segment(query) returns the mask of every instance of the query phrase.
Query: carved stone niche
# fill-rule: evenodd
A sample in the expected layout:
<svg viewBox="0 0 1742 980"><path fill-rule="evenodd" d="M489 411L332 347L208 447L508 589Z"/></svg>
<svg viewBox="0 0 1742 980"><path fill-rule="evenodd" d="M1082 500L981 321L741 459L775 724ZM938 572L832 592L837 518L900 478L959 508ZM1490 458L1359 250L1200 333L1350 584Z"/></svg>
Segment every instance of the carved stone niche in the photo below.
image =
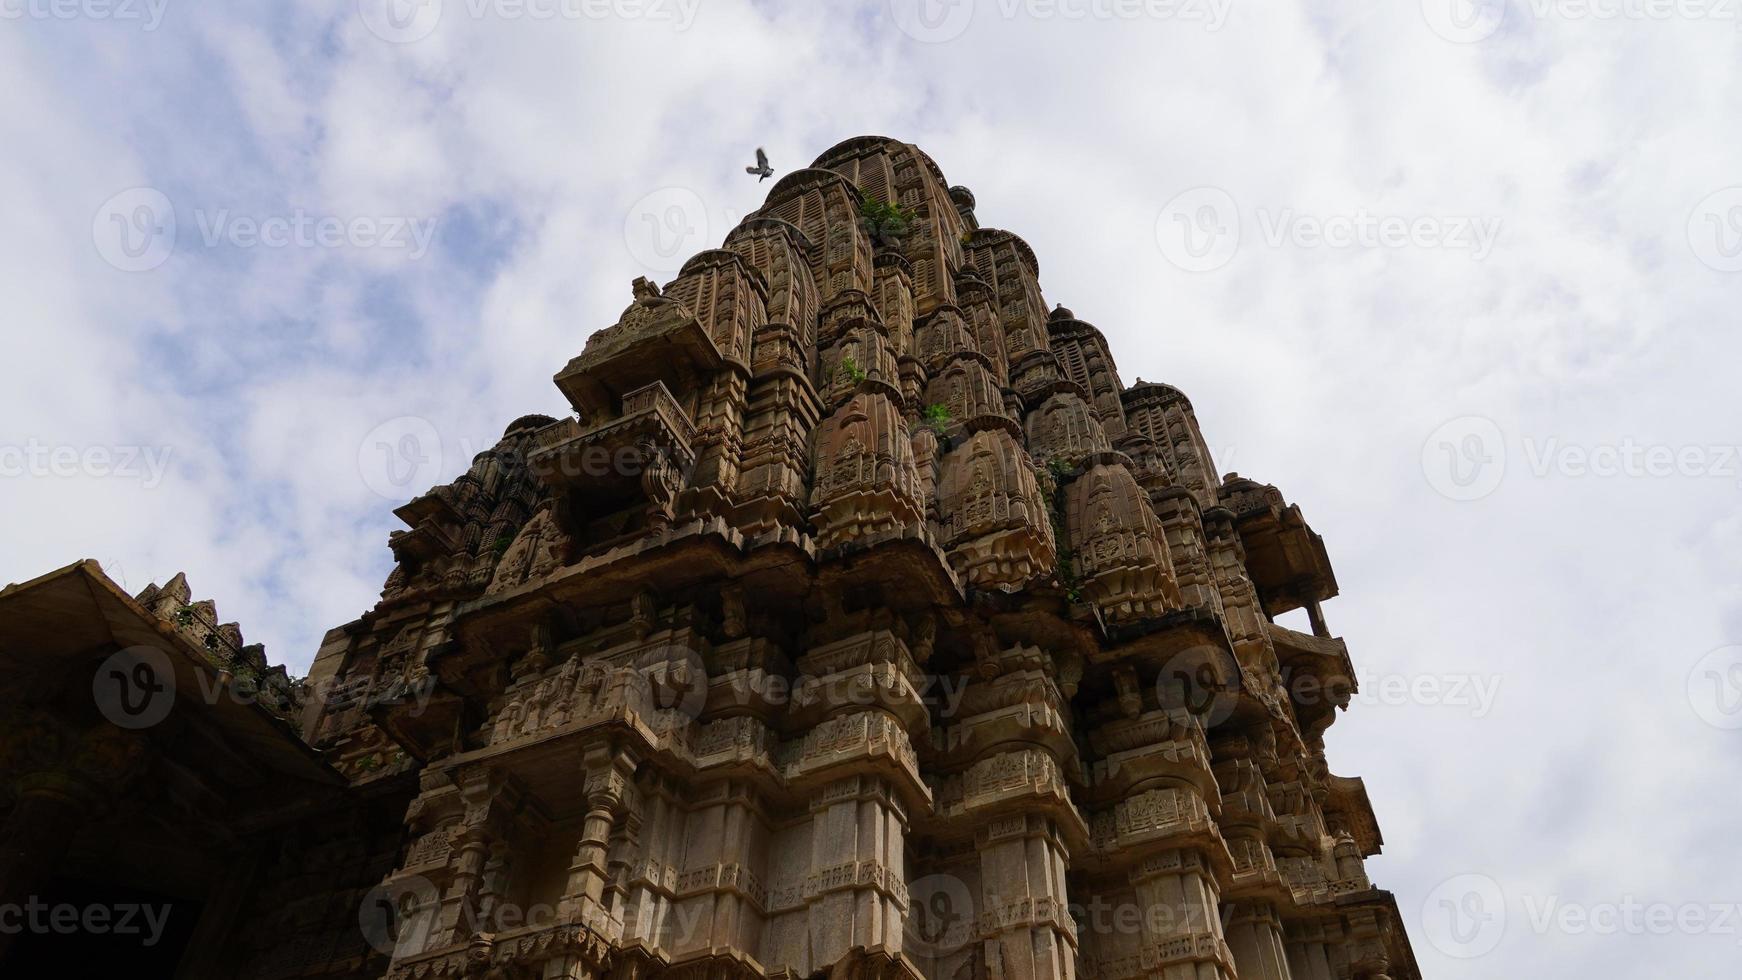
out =
<svg viewBox="0 0 1742 980"><path fill-rule="evenodd" d="M727 236L725 247L745 258L763 277L767 287L766 311L769 322L785 324L801 332L801 342L805 347L815 346L813 331L820 301L806 256L817 248L796 226L777 218L753 215L745 220Z"/></svg>
<svg viewBox="0 0 1742 980"><path fill-rule="evenodd" d="M820 353L818 389L825 404L834 407L842 405L867 385L884 389L891 398L901 398L901 376L895 353L881 325L871 319L858 319L839 326L833 342Z"/></svg>
<svg viewBox="0 0 1742 980"><path fill-rule="evenodd" d="M947 414L949 432L953 435L964 425L974 428L985 427L990 421L1011 426L1011 420L1003 414L1004 400L996 379L985 359L976 353L964 352L933 376L926 388L925 399L927 406L942 405Z"/></svg>
<svg viewBox="0 0 1742 980"><path fill-rule="evenodd" d="M628 393L621 402L620 415L590 427L573 420L563 420L536 433L528 460L534 475L554 492L552 514L556 528L582 549L641 531L671 519L675 500L695 464L696 429L689 415L660 381Z"/></svg>
<svg viewBox="0 0 1742 980"><path fill-rule="evenodd" d="M1094 412L1082 398L1071 392L1055 392L1027 416L1028 449L1036 458L1048 461L1061 460L1076 466L1091 455L1111 451L1110 443Z"/></svg>
<svg viewBox="0 0 1742 980"><path fill-rule="evenodd" d="M914 291L912 265L898 253L891 250L877 250L874 259L875 282L872 300L882 321L888 327L893 347L898 355L910 355L913 351Z"/></svg>
<svg viewBox="0 0 1742 980"><path fill-rule="evenodd" d="M938 492L940 525L952 566L976 587L1015 592L1036 577L1051 572L1057 560L1047 503L1039 486L1030 457L1007 431L989 428L976 433L944 458Z"/></svg>
<svg viewBox="0 0 1742 980"><path fill-rule="evenodd" d="M706 327L690 308L674 299L660 295L657 288L643 279L636 282L636 298L613 326L591 335L583 352L554 377L556 384L581 416L584 425L596 425L618 414L627 395L657 382L692 409L694 393L724 363L721 351Z"/></svg>
<svg viewBox="0 0 1742 980"><path fill-rule="evenodd" d="M678 277L665 287L664 294L693 311L724 359L743 365L749 363L752 332L757 325L767 321L767 287L762 274L737 252L725 249L714 249L698 253L684 264Z"/></svg>
<svg viewBox="0 0 1742 980"><path fill-rule="evenodd" d="M814 476L811 500L819 547L835 547L866 535L899 532L923 522L925 508L907 426L893 403L881 393L861 391L817 428L812 456Z"/></svg>
<svg viewBox="0 0 1742 980"><path fill-rule="evenodd" d="M962 311L953 305L942 305L935 310L922 322L917 324L915 334L915 354L932 374L936 374L953 358L965 353L981 354L980 347Z"/></svg>
<svg viewBox="0 0 1742 980"><path fill-rule="evenodd" d="M1001 385L1008 384L1007 364L1008 360L1002 325L998 322L995 296L991 287L973 267L967 267L956 279L958 303L981 352L989 358Z"/></svg>
<svg viewBox="0 0 1742 980"><path fill-rule="evenodd" d="M1182 604L1160 526L1144 493L1123 463L1099 461L1068 486L1066 494L1066 518L1078 572L1085 595L1097 605L1108 622L1122 622L1158 616Z"/></svg>
<svg viewBox="0 0 1742 980"><path fill-rule="evenodd" d="M571 542L552 515L552 505L547 502L522 527L496 565L487 593L502 592L545 577L566 563Z"/></svg>

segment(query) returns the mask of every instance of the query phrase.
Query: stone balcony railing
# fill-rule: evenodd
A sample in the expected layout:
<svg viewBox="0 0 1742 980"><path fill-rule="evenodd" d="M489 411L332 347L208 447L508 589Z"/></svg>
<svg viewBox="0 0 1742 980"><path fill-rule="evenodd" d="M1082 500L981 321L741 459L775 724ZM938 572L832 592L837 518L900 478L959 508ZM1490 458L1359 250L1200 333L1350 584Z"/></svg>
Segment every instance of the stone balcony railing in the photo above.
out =
<svg viewBox="0 0 1742 980"><path fill-rule="evenodd" d="M618 415L589 426L574 419L562 420L535 433L528 460L537 478L554 488L591 487L638 479L653 453L661 453L681 469L693 464L696 426L662 381L656 381L625 394Z"/></svg>

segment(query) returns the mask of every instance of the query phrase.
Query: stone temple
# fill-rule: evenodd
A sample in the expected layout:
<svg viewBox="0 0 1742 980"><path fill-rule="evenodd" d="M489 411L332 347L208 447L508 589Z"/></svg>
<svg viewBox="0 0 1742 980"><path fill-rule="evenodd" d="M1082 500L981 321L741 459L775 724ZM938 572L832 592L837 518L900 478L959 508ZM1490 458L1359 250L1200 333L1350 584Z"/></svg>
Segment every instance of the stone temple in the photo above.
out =
<svg viewBox="0 0 1742 980"><path fill-rule="evenodd" d="M1363 869L1382 842L1362 781L1329 771L1322 736L1354 688L1349 655L1320 612L1338 588L1321 540L1275 487L1216 471L1190 401L1168 384L1123 382L1100 330L1042 296L1038 257L1016 234L980 225L974 196L913 145L861 136L774 184L765 204L663 286L637 279L630 304L554 375L573 415L520 417L463 475L404 504L389 542L396 564L374 609L327 634L306 680L289 679L179 577L129 597L88 561L0 591L1 912L138 905L167 911L150 948L109 921L0 931L0 973L52 963L66 977L96 956L122 955L128 977L321 978L936 980L1382 980L1420 977L1395 901ZM1275 620L1304 608L1310 634Z"/></svg>

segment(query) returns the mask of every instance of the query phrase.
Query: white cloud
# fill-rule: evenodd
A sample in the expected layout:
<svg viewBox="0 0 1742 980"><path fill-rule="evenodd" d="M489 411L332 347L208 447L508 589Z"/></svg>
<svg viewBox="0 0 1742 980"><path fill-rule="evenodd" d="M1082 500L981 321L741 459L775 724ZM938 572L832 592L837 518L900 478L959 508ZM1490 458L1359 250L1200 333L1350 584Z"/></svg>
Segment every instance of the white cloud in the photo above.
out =
<svg viewBox="0 0 1742 980"><path fill-rule="evenodd" d="M0 184L9 190L0 262L6 302L0 444L169 446L172 471L152 490L116 477L5 479L1 578L22 579L80 557L99 557L134 589L181 568L276 659L305 668L323 631L369 607L389 566L384 537L396 522L356 471L363 433L397 415L427 417L453 445L485 446L513 416L563 407L548 377L621 310L640 265L623 232L633 203L662 186L693 190L712 245L766 193L741 174L756 144L789 171L844 137L873 131L917 142L978 196L981 221L1019 233L1038 251L1046 294L1107 332L1125 379L1165 380L1187 390L1227 468L1280 485L1326 537L1345 593L1326 613L1365 670L1500 675L1495 710L1479 719L1444 708L1357 704L1329 734L1333 769L1366 776L1390 844L1373 871L1411 917L1439 881L1468 871L1491 875L1512 894L1576 901L1734 902L1735 836L1722 837L1724 771L1739 736L1703 725L1685 699L1687 673L1706 650L1739 641L1737 478L1532 475L1524 445L1735 444L1736 280L1701 263L1687 236L1736 232L1692 210L1738 177L1736 24L1697 20L1599 22L1510 7L1498 33L1479 44L1450 44L1430 30L1418 4L1335 4L1321 11L1234 2L1220 31L1181 21L1005 18L996 0L981 0L960 38L924 45L895 30L884 1L845 10L705 1L688 32L653 22L474 20L452 0L431 36L411 45L382 42L345 3L253 10L178 7L151 33L114 23L6 23L0 41ZM1438 977L1700 975L1734 958L1736 936L1534 935L1519 916L1495 952L1468 962L1441 956L1411 922L1424 970ZM317 215L435 220L436 247L422 259L383 249L205 249L195 211L267 217L300 208ZM1283 212L1321 224L1358 215L1497 219L1500 231L1486 258L1452 248L1272 246L1261 226ZM126 274L102 264L91 236L99 204L135 185L168 193L183 225L174 255L156 272ZM1158 211L1178 191L1222 187L1241 209L1240 249L1222 269L1190 273L1168 264L1155 240ZM1507 436L1507 474L1490 496L1459 503L1437 495L1421 471L1422 442L1446 420L1490 417Z"/></svg>

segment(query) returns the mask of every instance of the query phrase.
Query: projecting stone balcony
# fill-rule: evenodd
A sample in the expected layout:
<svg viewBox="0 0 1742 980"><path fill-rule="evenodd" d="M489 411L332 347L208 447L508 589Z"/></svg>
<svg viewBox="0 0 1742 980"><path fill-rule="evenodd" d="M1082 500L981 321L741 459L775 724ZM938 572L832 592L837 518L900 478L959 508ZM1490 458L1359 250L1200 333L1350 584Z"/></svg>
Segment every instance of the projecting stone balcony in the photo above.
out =
<svg viewBox="0 0 1742 980"><path fill-rule="evenodd" d="M662 382L655 381L623 396L620 415L589 427L573 419L563 420L537 431L529 455L529 465L540 481L557 490L601 490L638 483L652 462L663 461L683 472L694 462L695 425Z"/></svg>
<svg viewBox="0 0 1742 980"><path fill-rule="evenodd" d="M394 514L407 524L410 530L397 530L390 533L389 545L397 560L416 562L450 553L460 545L456 531L462 519L449 500L436 491L431 491L395 509Z"/></svg>
<svg viewBox="0 0 1742 980"><path fill-rule="evenodd" d="M1298 505L1289 505L1277 488L1229 473L1219 491L1221 503L1234 512L1249 572L1267 613L1274 616L1305 606L1317 622L1319 603L1338 594L1338 586L1322 539L1306 522Z"/></svg>
<svg viewBox="0 0 1742 980"><path fill-rule="evenodd" d="M1308 634L1267 622L1264 632L1273 643L1284 678L1284 686L1293 702L1299 719L1304 727L1319 729L1331 722L1335 709L1346 706L1356 687L1353 668L1344 640Z"/></svg>
<svg viewBox="0 0 1742 980"><path fill-rule="evenodd" d="M683 304L652 292L651 285L638 280L636 302L626 309L616 324L592 335L582 353L573 359L555 377L555 383L583 417L594 417L629 399L630 393L660 381L669 391L690 392L724 363L722 354L701 321Z"/></svg>

